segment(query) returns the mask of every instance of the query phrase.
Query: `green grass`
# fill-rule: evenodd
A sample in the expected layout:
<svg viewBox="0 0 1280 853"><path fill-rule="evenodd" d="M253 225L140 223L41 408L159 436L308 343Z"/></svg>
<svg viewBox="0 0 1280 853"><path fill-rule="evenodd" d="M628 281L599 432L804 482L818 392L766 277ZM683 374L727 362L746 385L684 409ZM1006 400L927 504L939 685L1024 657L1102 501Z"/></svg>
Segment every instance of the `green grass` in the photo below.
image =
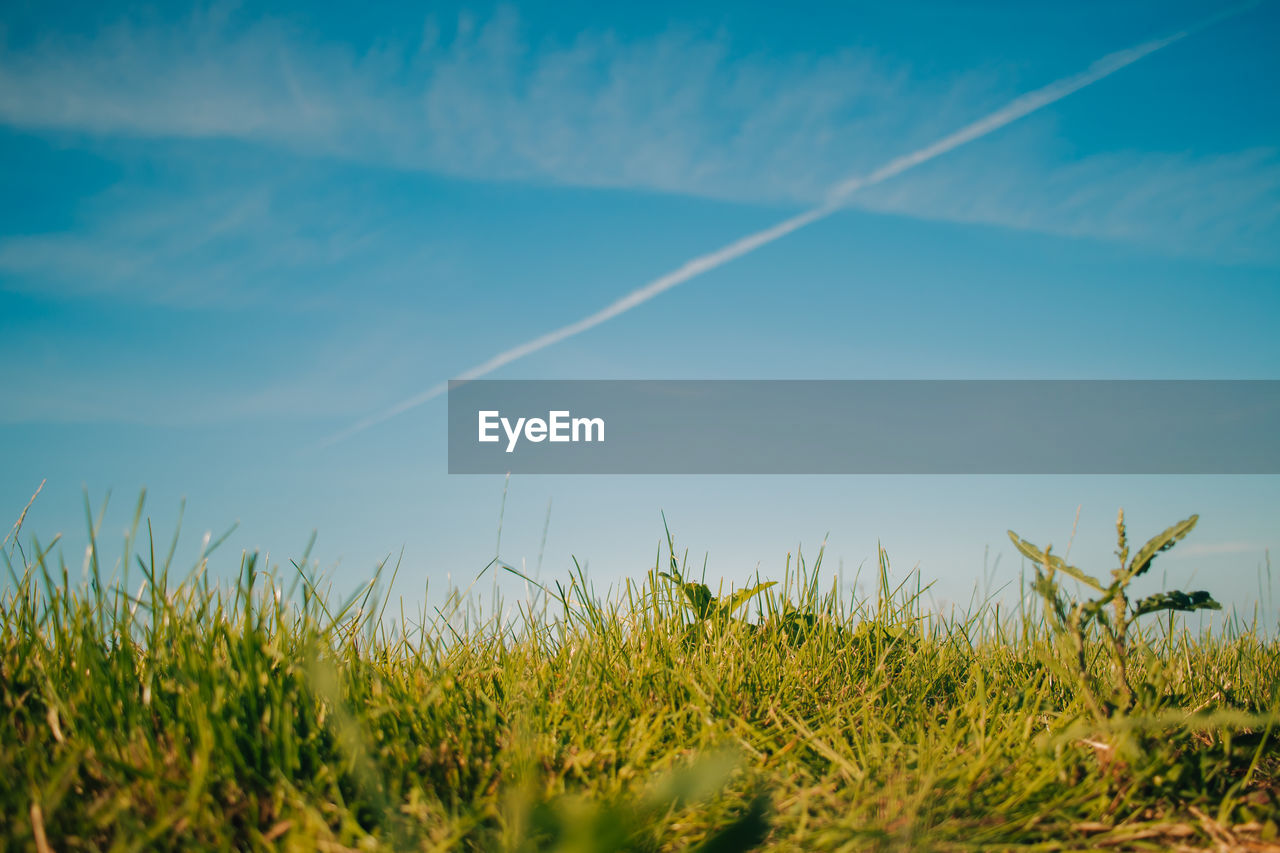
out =
<svg viewBox="0 0 1280 853"><path fill-rule="evenodd" d="M152 541L146 524L112 568L91 551L80 583L36 541L14 554L0 612L0 848L37 850L234 849L704 850L983 849L1028 845L1041 849L1269 848L1280 803L1280 649L1256 624L1194 633L1162 615L1123 646L1132 700L1119 707L1098 698L1113 675L1112 647L1085 633L1083 656L1032 598L1011 613L988 606L949 619L927 612L917 576L894 588L882 553L878 592L865 601L844 601L816 584L821 565L789 560L777 582L731 602L689 586L674 541L648 574L608 597L595 594L580 570L512 606L506 621L479 618L466 592L452 591L445 605L408 617L369 584L344 602L322 596L306 559L270 569L248 554L234 586L213 584L208 554L188 573L170 572L174 549Z"/></svg>

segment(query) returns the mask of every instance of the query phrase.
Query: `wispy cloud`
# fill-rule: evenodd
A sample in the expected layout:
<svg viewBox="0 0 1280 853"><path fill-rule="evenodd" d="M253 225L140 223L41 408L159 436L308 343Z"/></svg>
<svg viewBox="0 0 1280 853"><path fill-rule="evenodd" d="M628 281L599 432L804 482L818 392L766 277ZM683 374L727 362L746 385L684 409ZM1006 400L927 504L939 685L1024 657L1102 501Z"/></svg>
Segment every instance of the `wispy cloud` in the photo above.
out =
<svg viewBox="0 0 1280 853"><path fill-rule="evenodd" d="M0 240L0 273L6 274L5 289L41 291L52 284L58 291L81 295L104 294L141 295L147 301L165 304L203 302L211 298L214 283L234 284L225 267L229 247L243 248L256 227L268 222L269 195L260 188L248 194L224 191L196 197L169 196L162 201L152 192L118 192L98 202L112 213L93 217L89 228L65 232L14 236ZM237 287L222 288L222 299L236 299ZM175 262L185 267L185 275L175 275ZM223 265L212 263L211 254L221 255ZM278 231L266 239L283 237ZM243 251L233 255L243 260Z"/></svg>
<svg viewBox="0 0 1280 853"><path fill-rule="evenodd" d="M242 139L304 152L484 179L544 180L587 186L631 187L715 196L777 199L811 197L833 179L822 167L839 162L842 169L883 155L890 142L931 130L901 108L909 100L943 123L969 105L951 103L956 89L977 88L964 79L933 88L909 81L905 72L863 54L730 59L728 42L674 32L644 41L625 42L610 33L583 33L568 44L530 44L513 13L506 11L480 23L464 15L448 33L432 24L420 42L358 54L337 43L314 41L282 23L266 20L239 27L227 19L201 14L177 24L121 24L88 38L60 37L0 53L0 121L16 127L138 137Z"/></svg>
<svg viewBox="0 0 1280 853"><path fill-rule="evenodd" d="M1280 264L1280 148L1262 148L1220 155L1126 151L1092 155L1068 163L1047 161L1028 154L1040 140L1033 131L994 142L981 152L962 153L944 167L927 169L860 195L859 203L864 209L940 220L991 225L1065 236L1123 242L1170 254L1233 263Z"/></svg>
<svg viewBox="0 0 1280 853"><path fill-rule="evenodd" d="M31 44L0 46L0 123L29 130L115 138L241 140L290 152L470 178L648 190L754 202L818 204L842 175L866 173L901 150L915 150L1012 96L1014 80L993 70L925 78L887 57L855 49L824 56L740 56L727 36L709 38L678 31L626 41L609 32L583 32L570 41L534 41L511 10L487 18L428 25L422 38L359 52L277 20L198 13L180 21L128 20L88 36L52 35ZM1168 251L1226 260L1276 260L1280 181L1276 150L1207 153L1126 151L1055 160L1042 154L1054 141L1044 127L1017 146L994 150L858 197L856 205L904 215L999 225L1076 236L1138 242ZM10 267L35 267L49 248L33 241L6 251Z"/></svg>
<svg viewBox="0 0 1280 853"><path fill-rule="evenodd" d="M1153 40L1101 57L1085 70L1015 98L998 109L918 149L896 157L865 175L845 179L828 189L825 203L695 258L583 318L500 353L458 375L457 379L465 381L483 377L506 365L596 327L648 301L677 286L784 237L836 212L857 192L881 184L1000 129L1105 78L1188 35L1190 31L1182 31L1163 38ZM322 444L326 447L424 404L448 391L447 383L439 383L382 412L374 414L327 438Z"/></svg>
<svg viewBox="0 0 1280 853"><path fill-rule="evenodd" d="M160 186L140 186L126 181L81 206L76 227L61 231L0 237L0 291L73 297L98 296L122 301L182 308L242 308L265 304L303 308L321 303L332 286L359 281L363 287L411 269L424 269L434 247L388 210L372 204L367 193L343 191L315 170L290 175L260 164L236 169L216 168L203 180L176 177Z"/></svg>

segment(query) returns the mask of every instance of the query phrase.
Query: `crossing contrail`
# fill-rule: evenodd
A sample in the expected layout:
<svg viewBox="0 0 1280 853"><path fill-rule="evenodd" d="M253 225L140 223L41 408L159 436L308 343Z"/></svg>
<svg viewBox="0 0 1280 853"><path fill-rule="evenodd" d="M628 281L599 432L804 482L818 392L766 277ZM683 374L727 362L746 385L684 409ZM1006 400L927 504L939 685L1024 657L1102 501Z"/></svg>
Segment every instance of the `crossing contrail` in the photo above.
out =
<svg viewBox="0 0 1280 853"><path fill-rule="evenodd" d="M1101 57L1084 70L1017 97L999 109L925 147L895 159L865 175L848 179L831 187L823 204L693 259L629 293L599 311L502 352L456 376L459 381L470 381L491 373L508 364L591 329L650 300L673 287L712 270L841 210L849 196L861 189L881 183L999 129L1111 75L1133 63L1212 24L1258 4L1254 2L1219 13L1185 30ZM448 392L448 382L441 382L383 411L363 419L319 443L326 447L388 420Z"/></svg>

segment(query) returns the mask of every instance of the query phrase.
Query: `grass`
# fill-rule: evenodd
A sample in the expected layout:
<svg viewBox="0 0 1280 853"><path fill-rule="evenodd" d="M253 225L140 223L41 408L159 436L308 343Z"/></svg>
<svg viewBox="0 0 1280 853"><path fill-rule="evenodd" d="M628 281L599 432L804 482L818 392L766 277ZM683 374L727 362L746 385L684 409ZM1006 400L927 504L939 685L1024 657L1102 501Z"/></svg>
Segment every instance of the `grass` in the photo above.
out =
<svg viewBox="0 0 1280 853"><path fill-rule="evenodd" d="M1122 648L1131 698L1123 707L1097 699L1113 674L1112 645L1085 631L1083 654L1036 598L1008 615L994 606L947 618L926 611L918 574L895 588L882 552L877 593L861 602L818 587L820 562L789 561L778 582L719 599L690 581L671 538L652 571L612 596L597 596L582 570L514 605L507 620L479 618L466 593L452 590L445 606L405 618L368 584L344 602L323 595L305 557L280 570L245 554L235 586L211 583L211 547L181 579L170 571L174 554L141 526L112 570L88 554L81 584L37 541L7 560L10 576L0 607L0 848L33 850L252 849L677 850L1044 849L1275 849L1280 788L1280 648L1255 624L1194 632L1168 615L1128 637Z"/></svg>

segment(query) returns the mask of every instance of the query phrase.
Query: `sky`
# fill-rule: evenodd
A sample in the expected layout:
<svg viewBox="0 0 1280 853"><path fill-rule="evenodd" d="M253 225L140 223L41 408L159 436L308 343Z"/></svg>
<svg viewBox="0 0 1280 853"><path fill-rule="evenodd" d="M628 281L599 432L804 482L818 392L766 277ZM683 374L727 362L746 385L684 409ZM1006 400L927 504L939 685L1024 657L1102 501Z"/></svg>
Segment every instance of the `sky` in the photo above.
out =
<svg viewBox="0 0 1280 853"><path fill-rule="evenodd" d="M1187 35L1039 110L848 197L838 211L578 334L497 369L494 378L1280 379L1280 54L1280 4L1262 2L1198 27L1222 8L1207 2L801 4L372 4L355 15L345 4L90 4L10 0L0 14L0 509L6 531L43 480L21 536L60 541L73 571L83 563L86 494L95 511L110 494L100 551L113 559L143 488L157 540L168 542L186 500L179 555L194 563L204 534L239 525L212 563L215 573L232 578L242 550L261 549L286 569L316 530L315 559L339 589L355 588L386 558L402 559L396 589L410 604L472 579L495 555L544 579L565 578L577 558L602 591L653 566L666 518L679 546L713 583L779 577L799 548L852 581L884 545L899 577L917 567L940 608L1017 582L1020 567L1006 528L1102 571L1111 568L1115 511L1122 505L1138 539L1196 512L1200 527L1157 565L1149 584L1204 586L1241 610L1280 623L1265 571L1280 519L1280 478L1269 476L854 477L448 476L443 398L352 433L356 426L516 346L584 318L695 258L825 203L832 188L920 149L1112 54L1181 32Z"/></svg>

